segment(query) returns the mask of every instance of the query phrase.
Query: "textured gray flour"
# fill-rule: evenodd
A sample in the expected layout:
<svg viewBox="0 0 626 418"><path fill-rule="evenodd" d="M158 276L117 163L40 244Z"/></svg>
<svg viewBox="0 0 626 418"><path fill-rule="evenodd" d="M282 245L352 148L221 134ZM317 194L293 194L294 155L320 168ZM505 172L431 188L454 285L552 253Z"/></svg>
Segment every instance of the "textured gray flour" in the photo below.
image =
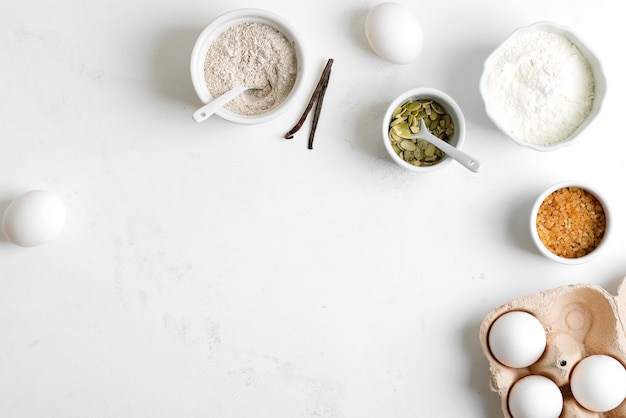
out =
<svg viewBox="0 0 626 418"><path fill-rule="evenodd" d="M257 90L246 91L224 106L230 111L244 115L258 115L266 112L277 106L287 98L295 83L298 65L296 53L293 43L280 32L271 26L260 23L242 23L228 29L216 38L209 48L205 59L205 80L210 93L214 97L218 97L236 86L241 85Z"/></svg>

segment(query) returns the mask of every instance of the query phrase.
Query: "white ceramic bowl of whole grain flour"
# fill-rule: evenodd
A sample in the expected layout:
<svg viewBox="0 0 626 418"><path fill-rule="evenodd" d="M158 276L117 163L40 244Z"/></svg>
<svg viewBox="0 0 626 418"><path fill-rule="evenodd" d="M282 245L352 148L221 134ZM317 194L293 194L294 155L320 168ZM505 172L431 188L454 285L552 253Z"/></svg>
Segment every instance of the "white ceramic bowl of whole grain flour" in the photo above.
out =
<svg viewBox="0 0 626 418"><path fill-rule="evenodd" d="M205 104L240 84L253 89L244 92L214 113L227 121L243 124L255 124L267 122L283 113L302 88L305 68L303 46L293 27L284 19L272 12L262 9L247 8L233 10L214 19L202 32L197 39L192 51L190 67L193 86L200 100Z"/></svg>
<svg viewBox="0 0 626 418"><path fill-rule="evenodd" d="M574 143L599 112L606 92L606 80L599 61L592 52L571 29L548 22L539 22L516 30L486 58L480 82L480 93L484 102L487 115L498 128L518 144L540 151L551 151Z"/></svg>

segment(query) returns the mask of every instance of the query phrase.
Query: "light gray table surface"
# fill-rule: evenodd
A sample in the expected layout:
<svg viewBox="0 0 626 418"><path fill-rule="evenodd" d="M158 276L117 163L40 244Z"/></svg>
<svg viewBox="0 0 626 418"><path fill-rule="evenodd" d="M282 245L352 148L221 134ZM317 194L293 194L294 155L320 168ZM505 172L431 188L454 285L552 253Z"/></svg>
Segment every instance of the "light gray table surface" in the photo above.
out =
<svg viewBox="0 0 626 418"><path fill-rule="evenodd" d="M363 32L366 13L377 2L357 0L297 3L283 0L213 2L209 1L28 1L3 3L0 21L0 212L22 192L44 188L61 195L67 207L67 223L56 240L36 248L20 248L0 236L0 416L10 418L182 417L395 418L437 417L494 418L502 416L499 397L489 390L489 368L478 341L479 324L490 310L518 297L569 284L594 283L614 293L626 272L625 167L626 143L619 127L626 114L623 41L626 29L613 1L405 1L420 19L426 44L418 60L405 66L388 63L371 52ZM601 113L576 145L549 154L519 147L499 132L486 116L477 86L485 57L515 29L543 19L574 28L601 59L609 86ZM214 117L199 125L190 116L200 104L189 79L189 58L197 35L216 16L240 7L260 7L276 12L298 28L309 62L305 91L285 114L267 124L242 127ZM383 148L380 125L387 104L406 89L421 86L440 88L457 100L467 120L466 150L481 160L484 170L475 175L455 163L427 177L405 172L392 162ZM564 266L545 259L533 248L528 229L529 211L535 197L552 184L565 179L581 179L602 188L615 214L611 244L599 258L581 266ZM335 60L313 150L306 149L307 126L289 142L281 137L298 119L328 57Z"/></svg>

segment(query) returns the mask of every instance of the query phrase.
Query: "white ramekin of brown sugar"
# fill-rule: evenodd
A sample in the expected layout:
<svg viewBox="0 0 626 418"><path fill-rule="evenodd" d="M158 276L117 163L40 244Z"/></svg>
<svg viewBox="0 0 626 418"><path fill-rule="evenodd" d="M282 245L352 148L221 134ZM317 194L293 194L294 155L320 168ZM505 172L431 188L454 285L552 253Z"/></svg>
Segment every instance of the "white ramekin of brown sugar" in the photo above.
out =
<svg viewBox="0 0 626 418"><path fill-rule="evenodd" d="M530 222L531 237L540 253L550 259L565 264L572 265L585 263L596 257L606 245L610 230L611 222L611 214L606 200L599 191L584 182L576 181L563 181L553 185L543 192L536 200L531 211Z"/></svg>

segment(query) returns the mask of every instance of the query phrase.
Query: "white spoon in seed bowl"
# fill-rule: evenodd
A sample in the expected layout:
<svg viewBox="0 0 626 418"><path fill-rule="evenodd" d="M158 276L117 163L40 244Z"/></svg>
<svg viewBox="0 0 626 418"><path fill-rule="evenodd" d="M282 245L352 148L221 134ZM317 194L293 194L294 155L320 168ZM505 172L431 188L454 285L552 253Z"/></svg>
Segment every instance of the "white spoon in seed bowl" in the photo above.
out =
<svg viewBox="0 0 626 418"><path fill-rule="evenodd" d="M420 118L420 131L410 137L413 139L421 139L426 141L435 146L468 169L474 172L478 172L481 167L481 163L474 158L450 144L432 134L428 129L423 118Z"/></svg>

